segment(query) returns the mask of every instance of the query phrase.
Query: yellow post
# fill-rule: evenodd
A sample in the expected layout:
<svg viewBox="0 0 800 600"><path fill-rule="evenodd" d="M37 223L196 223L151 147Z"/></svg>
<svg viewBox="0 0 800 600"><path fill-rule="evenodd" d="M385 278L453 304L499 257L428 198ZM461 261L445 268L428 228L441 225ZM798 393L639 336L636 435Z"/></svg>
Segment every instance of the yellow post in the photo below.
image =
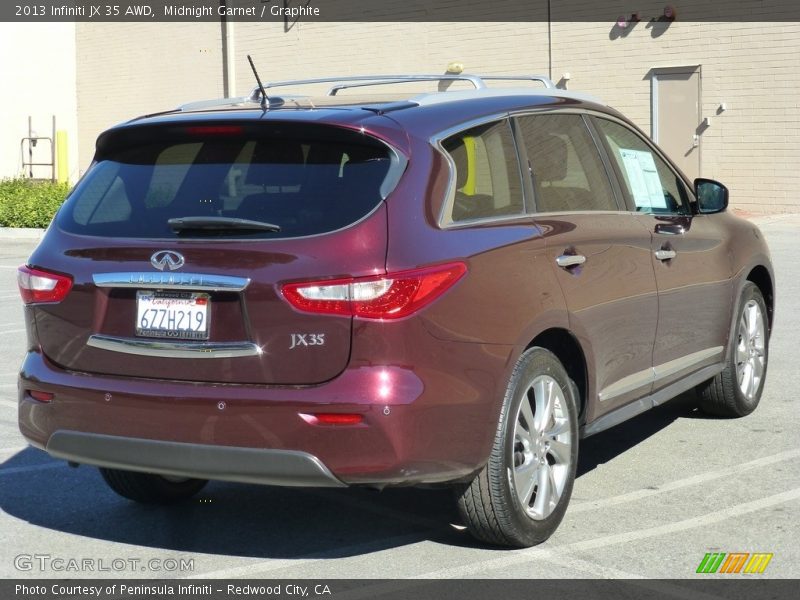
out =
<svg viewBox="0 0 800 600"><path fill-rule="evenodd" d="M55 142L56 146L56 155L57 181L60 183L67 183L69 176L68 147L68 135L66 130L58 130L56 133L56 138Z"/></svg>
<svg viewBox="0 0 800 600"><path fill-rule="evenodd" d="M475 195L476 191L476 145L475 138L471 136L466 136L463 138L467 159L467 177L463 187L461 189L462 192L467 195Z"/></svg>

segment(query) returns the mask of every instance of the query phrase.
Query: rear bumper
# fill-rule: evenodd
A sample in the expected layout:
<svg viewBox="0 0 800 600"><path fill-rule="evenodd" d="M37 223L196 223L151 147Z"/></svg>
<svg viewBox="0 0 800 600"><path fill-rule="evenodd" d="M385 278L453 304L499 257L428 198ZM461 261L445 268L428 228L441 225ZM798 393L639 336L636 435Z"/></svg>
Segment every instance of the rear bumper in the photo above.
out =
<svg viewBox="0 0 800 600"><path fill-rule="evenodd" d="M214 384L105 376L67 371L55 365L38 351L27 353L18 381L19 429L30 442L57 457L86 464L180 476L294 486L344 485L402 485L446 482L467 479L484 465L491 449L511 348L454 342L441 365L418 368L369 364L352 365L336 378L324 384L303 387ZM303 416L319 413L359 413L363 422L353 425L320 425ZM49 403L36 400L29 393L34 390L55 395Z"/></svg>
<svg viewBox="0 0 800 600"><path fill-rule="evenodd" d="M284 450L229 447L161 441L59 430L51 435L45 449L51 456L83 464L165 475L272 485L312 487L342 487L346 485L335 477L319 459L305 452Z"/></svg>

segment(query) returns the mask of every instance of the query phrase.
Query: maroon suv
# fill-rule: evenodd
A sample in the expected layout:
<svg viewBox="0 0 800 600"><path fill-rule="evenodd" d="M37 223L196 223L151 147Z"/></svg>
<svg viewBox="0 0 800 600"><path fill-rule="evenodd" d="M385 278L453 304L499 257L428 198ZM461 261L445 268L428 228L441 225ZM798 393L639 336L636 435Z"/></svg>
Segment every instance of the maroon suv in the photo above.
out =
<svg viewBox="0 0 800 600"><path fill-rule="evenodd" d="M463 518L475 536L489 543L527 547L547 539L565 515L575 476L579 438L600 432L696 386L703 409L716 415L743 416L755 409L763 389L774 300L774 280L768 249L757 227L726 212L729 191L712 180L689 181L652 142L619 113L591 98L552 87L491 88L479 77L380 77L338 80L326 98L284 97L257 91L252 98L197 105L135 119L100 135L92 167L72 192L19 276L29 344L19 378L19 428L32 444L73 463L97 465L113 491L139 502L167 502L190 497L210 479L294 486L452 484ZM477 89L422 94L401 100L358 100L344 88L433 79L462 79Z"/></svg>

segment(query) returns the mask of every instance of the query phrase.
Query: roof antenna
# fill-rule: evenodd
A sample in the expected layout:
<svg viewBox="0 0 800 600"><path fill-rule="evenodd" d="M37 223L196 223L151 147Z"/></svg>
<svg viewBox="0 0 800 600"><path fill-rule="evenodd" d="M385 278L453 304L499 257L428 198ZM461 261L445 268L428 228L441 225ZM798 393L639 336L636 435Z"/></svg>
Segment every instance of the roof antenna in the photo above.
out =
<svg viewBox="0 0 800 600"><path fill-rule="evenodd" d="M257 72L256 68L252 59L248 53L247 58L248 60L259 87L261 94L261 106L262 110L266 112L268 110L268 106L269 98L268 98L264 87Z"/></svg>

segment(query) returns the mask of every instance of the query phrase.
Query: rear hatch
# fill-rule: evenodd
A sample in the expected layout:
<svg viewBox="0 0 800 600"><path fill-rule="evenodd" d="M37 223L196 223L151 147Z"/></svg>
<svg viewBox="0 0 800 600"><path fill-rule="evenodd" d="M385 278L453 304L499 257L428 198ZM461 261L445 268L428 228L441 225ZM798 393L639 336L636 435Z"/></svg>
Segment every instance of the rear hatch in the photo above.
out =
<svg viewBox="0 0 800 600"><path fill-rule="evenodd" d="M201 121L120 127L100 137L95 163L70 196L30 262L30 266L73 277L73 289L61 303L37 305L35 312L39 341L44 355L63 368L97 374L193 381L293 385L315 384L333 378L345 368L350 356L351 316L303 313L291 307L281 296L281 282L364 276L384 272L387 240L386 210L383 201L405 162L392 148L363 132L327 125L292 122L228 122Z"/></svg>

